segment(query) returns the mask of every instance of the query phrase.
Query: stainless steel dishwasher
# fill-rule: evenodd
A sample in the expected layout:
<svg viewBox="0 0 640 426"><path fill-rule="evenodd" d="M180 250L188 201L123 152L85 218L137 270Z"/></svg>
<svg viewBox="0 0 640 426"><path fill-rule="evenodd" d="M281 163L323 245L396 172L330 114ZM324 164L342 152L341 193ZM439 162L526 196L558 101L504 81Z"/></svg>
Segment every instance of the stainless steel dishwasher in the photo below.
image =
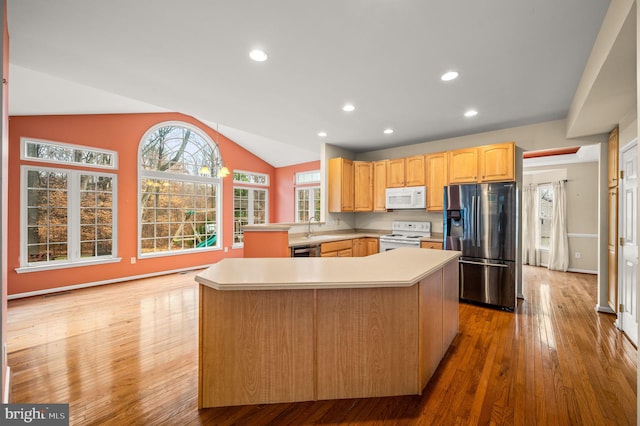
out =
<svg viewBox="0 0 640 426"><path fill-rule="evenodd" d="M320 244L307 244L309 245L295 246L291 248L291 257L320 257Z"/></svg>

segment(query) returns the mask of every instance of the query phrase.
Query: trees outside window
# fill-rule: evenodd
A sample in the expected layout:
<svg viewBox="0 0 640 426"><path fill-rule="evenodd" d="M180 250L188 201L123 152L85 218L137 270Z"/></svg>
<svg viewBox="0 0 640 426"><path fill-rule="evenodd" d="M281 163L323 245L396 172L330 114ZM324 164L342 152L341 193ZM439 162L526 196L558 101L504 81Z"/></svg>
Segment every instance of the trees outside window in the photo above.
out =
<svg viewBox="0 0 640 426"><path fill-rule="evenodd" d="M320 171L303 172L296 173L296 181L295 222L307 222L311 218L316 221L320 221L320 201Z"/></svg>
<svg viewBox="0 0 640 426"><path fill-rule="evenodd" d="M234 177L234 246L243 246L244 238L242 226L246 225L261 224L268 223L268 189L258 187L269 185L268 175L249 172L235 171Z"/></svg>
<svg viewBox="0 0 640 426"><path fill-rule="evenodd" d="M140 245L139 252L141 256L180 253L187 251L220 248L221 180L215 176L222 163L218 147L207 135L185 123L164 123L149 130L141 141L139 161L140 165Z"/></svg>

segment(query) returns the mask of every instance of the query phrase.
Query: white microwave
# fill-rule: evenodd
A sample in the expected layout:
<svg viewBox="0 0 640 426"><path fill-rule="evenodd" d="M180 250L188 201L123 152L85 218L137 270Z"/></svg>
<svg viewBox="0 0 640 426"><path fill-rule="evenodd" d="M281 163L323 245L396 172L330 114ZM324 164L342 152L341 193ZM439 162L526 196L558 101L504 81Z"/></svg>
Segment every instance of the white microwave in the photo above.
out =
<svg viewBox="0 0 640 426"><path fill-rule="evenodd" d="M426 186L416 186L414 187L390 188L386 188L386 209L426 209Z"/></svg>

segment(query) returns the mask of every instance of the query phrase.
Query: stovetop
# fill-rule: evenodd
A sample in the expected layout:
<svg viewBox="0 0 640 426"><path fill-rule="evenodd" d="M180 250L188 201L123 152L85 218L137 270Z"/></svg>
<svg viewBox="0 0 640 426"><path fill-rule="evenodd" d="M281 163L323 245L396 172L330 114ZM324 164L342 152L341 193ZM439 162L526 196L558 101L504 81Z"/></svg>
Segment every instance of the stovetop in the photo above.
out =
<svg viewBox="0 0 640 426"><path fill-rule="evenodd" d="M417 239L431 236L431 222L421 222L399 221L394 221L392 225L392 233L381 236L381 238L392 240L406 240Z"/></svg>

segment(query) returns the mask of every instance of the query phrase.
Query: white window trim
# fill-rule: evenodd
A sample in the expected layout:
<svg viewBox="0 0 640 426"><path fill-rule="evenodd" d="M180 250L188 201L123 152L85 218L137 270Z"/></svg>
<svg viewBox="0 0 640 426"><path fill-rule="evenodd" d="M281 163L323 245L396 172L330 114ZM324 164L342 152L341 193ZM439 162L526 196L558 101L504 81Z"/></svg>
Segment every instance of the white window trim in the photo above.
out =
<svg viewBox="0 0 640 426"><path fill-rule="evenodd" d="M265 191L266 193L265 219L265 223L269 224L269 188L261 187L254 187L238 185L233 187L235 189L245 189L249 190L248 203L248 210L247 212L249 221L248 225L252 225L254 214L253 202L254 200L254 190ZM231 248L243 248L245 243L237 243L234 241ZM234 209L234 213L233 217L235 222L235 206ZM235 193L234 195L234 207L235 205ZM235 232L233 238L235 241Z"/></svg>
<svg viewBox="0 0 640 426"><path fill-rule="evenodd" d="M51 164L72 165L85 168L96 168L112 170L118 170L118 156L116 151L109 150L86 146L46 140L34 138L22 137L20 139L20 159L26 161L41 162ZM27 142L33 142L48 145L58 146L76 149L91 151L98 153L111 155L113 159L113 165L103 165L79 163L74 162L62 161L54 159L50 159L38 158L27 156L26 148Z"/></svg>
<svg viewBox="0 0 640 426"><path fill-rule="evenodd" d="M320 185L314 184L316 185L309 185L303 184L305 185L300 185L295 187L295 199L294 222L297 223L307 223L298 220L299 212L298 208L299 206L299 190L308 190L310 194L309 200L309 204L308 208L310 213L315 212L315 200L313 197L314 189L320 189Z"/></svg>
<svg viewBox="0 0 640 426"><path fill-rule="evenodd" d="M117 198L117 175L112 173L66 168L45 168L23 164L20 169L20 267L15 270L20 273L41 271L118 262L121 260L117 255L118 244L117 239L118 232L117 219L118 213ZM29 170L43 171L56 173L60 172L67 173L69 177L67 184L68 236L68 260L28 263L28 255L26 226L27 222L27 175ZM112 204L112 255L86 258L80 257L80 222L79 218L80 208L79 186L80 182L80 175L108 176L113 179Z"/></svg>
<svg viewBox="0 0 640 426"><path fill-rule="evenodd" d="M137 246L137 254L139 259L184 255L219 251L223 249L223 225L222 221L223 197L224 191L222 178L214 177L176 174L171 173L147 170L143 169L141 158L141 150L143 143L147 139L148 135L163 127L170 126L177 126L186 127L197 133L201 137L214 146L218 144L206 133L199 128L189 123L178 121L166 121L157 124L149 128L143 135L138 144L137 163L138 167L137 192L137 227L138 231ZM217 237L216 246L160 252L142 253L142 241L141 200L142 190L141 185L142 179L148 178L180 180L180 176L185 180L203 183L209 183L218 184L218 191L216 199L217 204L216 209L216 233Z"/></svg>

